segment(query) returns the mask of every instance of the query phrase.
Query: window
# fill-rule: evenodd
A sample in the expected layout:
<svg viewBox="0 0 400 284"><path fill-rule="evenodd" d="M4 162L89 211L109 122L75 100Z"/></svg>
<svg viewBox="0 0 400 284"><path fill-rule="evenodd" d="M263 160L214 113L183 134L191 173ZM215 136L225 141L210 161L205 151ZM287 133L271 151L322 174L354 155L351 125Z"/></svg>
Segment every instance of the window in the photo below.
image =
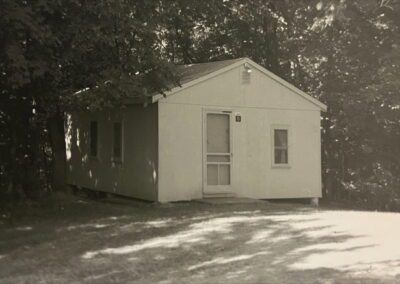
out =
<svg viewBox="0 0 400 284"><path fill-rule="evenodd" d="M98 155L98 125L97 121L91 121L90 124L90 156L95 157L99 156Z"/></svg>
<svg viewBox="0 0 400 284"><path fill-rule="evenodd" d="M123 149L123 134L122 123L120 122L115 122L113 125L113 160L116 161L122 161Z"/></svg>
<svg viewBox="0 0 400 284"><path fill-rule="evenodd" d="M274 153L273 152L274 159L274 165L288 165L289 163L289 159L288 138L288 129L276 128L274 129L273 130L273 141L274 149L273 147Z"/></svg>

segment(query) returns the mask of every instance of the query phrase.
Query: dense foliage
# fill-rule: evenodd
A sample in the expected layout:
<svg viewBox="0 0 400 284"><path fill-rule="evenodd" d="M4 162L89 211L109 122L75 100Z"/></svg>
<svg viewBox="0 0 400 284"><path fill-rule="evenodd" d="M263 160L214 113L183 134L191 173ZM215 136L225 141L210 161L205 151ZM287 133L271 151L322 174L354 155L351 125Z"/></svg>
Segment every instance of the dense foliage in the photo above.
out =
<svg viewBox="0 0 400 284"><path fill-rule="evenodd" d="M63 124L63 113L66 108L79 107L91 110L117 105L127 96L139 96L156 91L162 92L171 81L175 81L170 70L170 66L161 55L158 33L160 20L163 16L158 3L150 1L83 1L65 0L51 1L45 0L17 1L0 0L0 71L1 95L0 99L1 147L0 180L2 191L21 196L30 196L50 191L51 187L60 189L64 186L65 174L65 152Z"/></svg>
<svg viewBox="0 0 400 284"><path fill-rule="evenodd" d="M176 82L169 64L196 63L247 56L327 104L329 110L322 116L324 195L331 199L350 200L375 209L400 209L400 95L400 3L393 0L302 0L298 1L276 0L217 0L203 1L185 0L157 1L112 0L92 1L70 0L13 0L0 0L0 82L1 86L0 109L0 184L3 192L22 192L26 195L36 192L62 187L64 150L62 129L63 111L71 106L93 109L119 105L126 96L143 96L155 90L161 92Z"/></svg>

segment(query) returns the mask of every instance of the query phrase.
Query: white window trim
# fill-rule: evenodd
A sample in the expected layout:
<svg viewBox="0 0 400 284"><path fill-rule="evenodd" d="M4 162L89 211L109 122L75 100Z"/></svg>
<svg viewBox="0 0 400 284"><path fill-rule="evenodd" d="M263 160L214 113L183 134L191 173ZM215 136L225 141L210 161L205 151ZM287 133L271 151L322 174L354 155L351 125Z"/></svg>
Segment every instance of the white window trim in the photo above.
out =
<svg viewBox="0 0 400 284"><path fill-rule="evenodd" d="M281 168L286 169L291 168L292 157L292 153L291 148L292 150L291 139L292 141L291 134L291 129L289 125L285 125L275 124L271 126L271 154L271 164L272 168ZM275 133L275 130L287 130L288 140L287 142L288 146L288 163L284 164L280 164L275 163L275 141L274 137Z"/></svg>
<svg viewBox="0 0 400 284"><path fill-rule="evenodd" d="M120 120L114 120L112 123L112 141L111 146L112 144L111 153L111 160L113 164L122 164L124 161L125 143L125 133L124 120L122 119ZM116 123L120 123L121 125L121 156L120 158L116 158L114 155L114 142L115 144L114 137L114 124Z"/></svg>
<svg viewBox="0 0 400 284"><path fill-rule="evenodd" d="M99 160L100 154L100 130L99 121L96 119L90 119L89 124L89 157L93 160ZM97 146L96 144L97 151L96 156L92 155L91 142L92 144L91 137L91 126L92 122L96 122L97 128Z"/></svg>

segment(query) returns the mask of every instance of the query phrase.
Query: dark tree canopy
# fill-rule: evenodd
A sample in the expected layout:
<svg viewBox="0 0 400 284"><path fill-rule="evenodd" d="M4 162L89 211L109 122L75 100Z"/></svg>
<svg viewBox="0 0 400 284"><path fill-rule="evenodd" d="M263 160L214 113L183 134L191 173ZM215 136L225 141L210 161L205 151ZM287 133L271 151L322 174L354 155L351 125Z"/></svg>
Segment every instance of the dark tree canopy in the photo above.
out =
<svg viewBox="0 0 400 284"><path fill-rule="evenodd" d="M234 58L247 56L327 104L329 109L322 116L324 193L330 198L350 199L361 203L366 202L375 208L386 209L400 205L400 128L400 2L392 0L314 0L308 1L266 0L217 0L203 1L185 0L157 1L110 0L92 1L70 0L48 0L16 1L0 0L0 82L1 86L0 109L0 144L2 155L0 172L2 191L13 190L18 179L45 189L59 163L62 170L63 111L67 108L76 107L94 110L106 107L117 107L128 97L144 97L153 92L163 92L170 86L178 83L172 72L172 64L186 64Z"/></svg>

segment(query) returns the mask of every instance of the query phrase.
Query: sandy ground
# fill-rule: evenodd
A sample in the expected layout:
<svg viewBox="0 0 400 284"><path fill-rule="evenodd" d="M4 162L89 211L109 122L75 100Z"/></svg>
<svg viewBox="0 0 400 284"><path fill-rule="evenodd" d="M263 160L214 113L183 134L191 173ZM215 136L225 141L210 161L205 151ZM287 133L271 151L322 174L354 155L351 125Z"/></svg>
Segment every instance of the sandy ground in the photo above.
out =
<svg viewBox="0 0 400 284"><path fill-rule="evenodd" d="M4 221L0 225L0 283L202 283L400 283L400 214L355 211L317 210L299 205L292 205L264 203L236 205L211 205L196 203L181 203L166 205L159 205L129 201L119 202L114 200L94 201L73 199L57 207L22 218L12 224Z"/></svg>

